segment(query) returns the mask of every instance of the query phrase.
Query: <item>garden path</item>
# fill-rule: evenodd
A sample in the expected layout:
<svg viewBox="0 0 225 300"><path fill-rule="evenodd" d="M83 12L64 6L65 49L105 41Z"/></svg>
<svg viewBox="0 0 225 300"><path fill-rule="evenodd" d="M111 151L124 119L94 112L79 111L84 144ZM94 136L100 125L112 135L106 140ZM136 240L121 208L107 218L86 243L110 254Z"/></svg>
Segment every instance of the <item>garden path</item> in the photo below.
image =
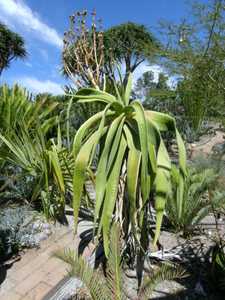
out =
<svg viewBox="0 0 225 300"><path fill-rule="evenodd" d="M217 130L214 135L215 136L207 136L209 135L202 136L199 142L192 144L191 143L189 147L191 152L191 159L195 158L199 156L205 156L205 157L213 153L213 147L216 145L223 144L225 141L225 134L223 131Z"/></svg>
<svg viewBox="0 0 225 300"><path fill-rule="evenodd" d="M79 241L79 236L74 236L71 221L69 226L61 226L57 225L57 227L53 234L46 240L42 242L39 249L29 249L16 261L11 264L7 262L0 271L0 300L40 300L56 286L66 275L66 264L53 256L53 252L65 248L73 248L77 246ZM89 224L82 222L78 229L79 233L88 228ZM84 255L89 255L91 250L92 249L86 249Z"/></svg>

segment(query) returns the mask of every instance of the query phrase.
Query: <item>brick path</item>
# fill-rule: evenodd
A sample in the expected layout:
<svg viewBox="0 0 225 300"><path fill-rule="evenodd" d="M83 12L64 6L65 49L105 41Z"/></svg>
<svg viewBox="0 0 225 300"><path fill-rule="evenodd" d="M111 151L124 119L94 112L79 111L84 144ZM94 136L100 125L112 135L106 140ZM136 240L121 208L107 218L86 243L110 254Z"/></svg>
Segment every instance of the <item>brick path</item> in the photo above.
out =
<svg viewBox="0 0 225 300"><path fill-rule="evenodd" d="M0 286L0 300L40 300L60 281L65 277L67 265L56 258L52 257L52 253L57 250L64 248L74 248L78 243L78 237L74 237L72 228L62 226L47 240L42 242L40 249L30 249L25 252L19 261L13 263L11 267L6 270L6 278Z"/></svg>

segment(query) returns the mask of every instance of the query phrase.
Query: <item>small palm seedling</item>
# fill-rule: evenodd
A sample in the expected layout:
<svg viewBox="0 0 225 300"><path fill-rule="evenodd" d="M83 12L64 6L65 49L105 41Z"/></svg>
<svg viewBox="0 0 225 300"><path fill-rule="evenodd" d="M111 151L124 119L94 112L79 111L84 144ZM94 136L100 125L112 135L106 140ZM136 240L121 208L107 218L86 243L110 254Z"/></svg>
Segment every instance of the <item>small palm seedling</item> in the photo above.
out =
<svg viewBox="0 0 225 300"><path fill-rule="evenodd" d="M225 205L224 193L216 191L210 193L212 184L216 182L217 176L213 169L206 169L198 172L195 168L190 168L185 179L184 183L180 181L180 176L179 172L174 165L172 169L173 187L172 194L167 203L166 208L166 212L167 216L175 231L182 231L184 235L190 234L200 222L204 218L211 212L218 209ZM180 193L181 188L185 192Z"/></svg>
<svg viewBox="0 0 225 300"><path fill-rule="evenodd" d="M85 299L106 300L115 299L113 300L131 299L130 295L128 299L129 292L127 289L123 272L121 258L120 235L120 226L114 223L112 227L110 239L108 260L107 261L105 276L100 270L94 270L83 257L79 256L76 251L69 250L59 251L55 253L55 256L67 263L71 269L68 272L69 276L73 276L80 279L87 291ZM148 300L157 284L164 280L172 280L183 277L185 274L184 269L178 266L173 265L163 264L158 270L145 278L142 285L139 289L138 294L133 297L132 299L141 300Z"/></svg>
<svg viewBox="0 0 225 300"><path fill-rule="evenodd" d="M171 189L170 175L171 171L171 160L160 132L171 131L176 135L179 153L179 163L180 181L184 180L186 169L186 155L184 143L177 129L173 118L165 114L152 111L144 111L141 101L130 99L132 83L131 75L125 88L118 88L115 83L116 96L98 89L88 88L80 90L72 97L81 103L90 103L101 102L105 108L90 118L80 127L75 136L73 146L73 154L75 159L73 182L73 203L75 226L75 231L77 227L79 210L82 205L81 199L87 174L91 172L91 166L98 149L98 162L95 177L96 199L94 211L94 229L98 237L102 237L106 256L109 252L109 237L112 220L116 220L123 224L123 233L124 245L128 245L128 239L133 240L135 245L141 249L141 256L143 257L143 250L148 248L149 231L146 229L147 219L150 214L150 198L154 198L156 213L156 228L154 244L158 241L165 204Z"/></svg>

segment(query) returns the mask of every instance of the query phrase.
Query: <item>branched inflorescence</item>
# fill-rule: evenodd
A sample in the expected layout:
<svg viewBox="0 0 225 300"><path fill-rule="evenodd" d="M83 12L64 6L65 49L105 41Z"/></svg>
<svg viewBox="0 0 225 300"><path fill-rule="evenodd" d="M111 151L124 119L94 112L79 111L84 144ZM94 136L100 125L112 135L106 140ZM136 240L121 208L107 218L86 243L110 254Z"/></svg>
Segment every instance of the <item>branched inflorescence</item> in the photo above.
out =
<svg viewBox="0 0 225 300"><path fill-rule="evenodd" d="M104 48L103 39L102 20L96 20L96 13L94 10L91 14L91 25L89 29L88 22L88 14L86 10L81 12L77 12L70 17L70 28L64 35L63 62L65 74L70 77L76 85L80 87L86 85L99 89L103 81L104 74L103 70L104 60Z"/></svg>

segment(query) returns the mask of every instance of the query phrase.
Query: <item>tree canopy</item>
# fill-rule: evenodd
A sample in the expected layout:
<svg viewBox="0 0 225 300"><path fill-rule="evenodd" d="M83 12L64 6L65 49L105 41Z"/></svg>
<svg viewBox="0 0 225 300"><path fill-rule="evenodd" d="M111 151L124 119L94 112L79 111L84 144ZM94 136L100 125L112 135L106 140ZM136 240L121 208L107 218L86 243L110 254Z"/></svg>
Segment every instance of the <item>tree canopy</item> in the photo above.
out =
<svg viewBox="0 0 225 300"><path fill-rule="evenodd" d="M154 36L144 25L138 24L131 22L126 23L122 24L112 27L104 32L104 38L105 58L106 68L111 66L111 61L113 60L117 63L121 64L125 63L126 70L125 71L127 75L132 72L143 62L147 59L153 58L159 49L160 45L158 41Z"/></svg>
<svg viewBox="0 0 225 300"><path fill-rule="evenodd" d="M10 63L15 59L20 58L24 58L28 55L27 54L25 47L23 38L18 34L8 29L5 25L0 22L0 74L1 76L2 71L10 66Z"/></svg>
<svg viewBox="0 0 225 300"><path fill-rule="evenodd" d="M224 0L214 0L206 4L195 2L192 8L193 19L188 21L184 20L178 24L166 23L162 24L165 42L163 66L167 68L171 74L176 74L182 83L178 87L178 93L184 105L186 115L189 119L191 125L194 130L199 130L204 119L207 115L207 118L222 116L224 119L225 113L224 107L225 91L225 11Z"/></svg>
<svg viewBox="0 0 225 300"><path fill-rule="evenodd" d="M88 15L86 11L76 13L70 17L70 28L65 34L64 38L63 61L63 72L77 82L89 86L101 86L101 82L105 75L110 79L116 79L116 67L121 67L124 63L125 67L125 75L124 82L126 82L128 75L133 72L139 65L147 59L152 59L160 48L160 44L150 31L143 25L136 24L131 22L126 23L112 27L104 31L101 23L96 18L96 12L91 13L91 24L89 24Z"/></svg>

